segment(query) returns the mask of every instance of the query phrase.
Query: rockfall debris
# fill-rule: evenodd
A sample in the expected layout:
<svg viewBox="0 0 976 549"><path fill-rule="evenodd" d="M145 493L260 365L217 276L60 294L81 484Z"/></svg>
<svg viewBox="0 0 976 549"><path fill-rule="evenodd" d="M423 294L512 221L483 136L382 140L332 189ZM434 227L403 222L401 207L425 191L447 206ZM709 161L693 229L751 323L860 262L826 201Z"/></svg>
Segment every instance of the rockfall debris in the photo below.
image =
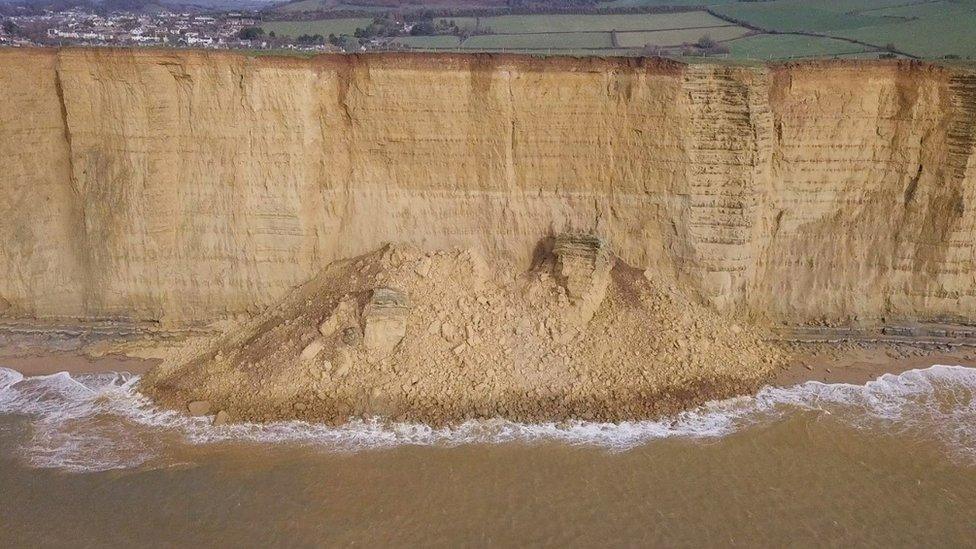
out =
<svg viewBox="0 0 976 549"><path fill-rule="evenodd" d="M425 251L412 247L388 245L379 251L329 265L321 274L254 319L215 340L171 358L143 378L140 390L167 406L199 411L197 401L223 413L216 420L266 421L292 418L337 423L354 416L378 416L440 425L472 418L500 417L526 421L581 419L614 421L645 418L671 413L711 400L753 391L787 358L785 352L762 341L758 329L731 321L683 290L682 282L659 275L652 279L615 258L605 240L589 234L559 234L545 260L526 273L504 264L489 265L471 250Z"/></svg>

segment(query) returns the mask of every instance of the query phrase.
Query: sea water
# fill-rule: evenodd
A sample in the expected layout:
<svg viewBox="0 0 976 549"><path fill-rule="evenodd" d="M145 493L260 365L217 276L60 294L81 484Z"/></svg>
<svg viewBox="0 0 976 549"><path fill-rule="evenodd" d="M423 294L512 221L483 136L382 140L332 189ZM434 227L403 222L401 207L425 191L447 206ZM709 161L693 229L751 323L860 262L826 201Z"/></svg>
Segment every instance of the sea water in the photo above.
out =
<svg viewBox="0 0 976 549"><path fill-rule="evenodd" d="M586 422L523 424L501 420L473 421L449 428L362 419L336 428L297 422L212 426L207 418L191 418L155 407L137 392L137 376L120 374L26 376L0 367L0 545L205 545L235 546L360 544L445 546L468 545L840 545L857 544L973 546L976 542L976 369L938 365L880 378L864 385L808 383L786 388L767 387L754 396L716 402L665 420L613 424Z"/></svg>

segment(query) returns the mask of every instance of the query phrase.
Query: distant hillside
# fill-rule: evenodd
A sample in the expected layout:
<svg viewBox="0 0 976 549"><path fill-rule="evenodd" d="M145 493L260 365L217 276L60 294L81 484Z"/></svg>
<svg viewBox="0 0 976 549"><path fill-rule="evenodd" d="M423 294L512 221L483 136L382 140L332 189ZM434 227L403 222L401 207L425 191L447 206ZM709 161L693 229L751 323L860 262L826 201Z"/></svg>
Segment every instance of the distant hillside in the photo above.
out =
<svg viewBox="0 0 976 549"><path fill-rule="evenodd" d="M562 9L576 7L592 7L600 4L602 0L293 0L274 7L273 10L288 13L316 11L314 12L337 11L382 11L391 9L408 10L430 9L435 10L468 9L527 8L550 9ZM683 3L675 0L675 4Z"/></svg>

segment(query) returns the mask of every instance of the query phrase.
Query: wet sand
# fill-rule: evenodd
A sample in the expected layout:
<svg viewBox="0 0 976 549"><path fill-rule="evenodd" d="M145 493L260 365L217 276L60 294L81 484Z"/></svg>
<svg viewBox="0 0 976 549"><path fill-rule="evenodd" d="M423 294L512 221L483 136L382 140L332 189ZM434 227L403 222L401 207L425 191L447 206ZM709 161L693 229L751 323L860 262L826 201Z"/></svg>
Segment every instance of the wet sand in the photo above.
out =
<svg viewBox="0 0 976 549"><path fill-rule="evenodd" d="M937 364L976 367L976 350L968 348L956 350L931 350L905 345L859 345L831 346L819 345L799 352L789 366L777 373L769 384L777 386L790 386L812 381L861 385L887 374L897 375L909 370L925 368Z"/></svg>
<svg viewBox="0 0 976 549"><path fill-rule="evenodd" d="M39 352L35 354L11 356L0 356L0 366L16 370L26 376L48 375L65 371L73 375L78 374L83 374L117 372L126 372L139 375L143 374L161 361L157 359L145 359L120 355L111 355L96 357L74 352Z"/></svg>

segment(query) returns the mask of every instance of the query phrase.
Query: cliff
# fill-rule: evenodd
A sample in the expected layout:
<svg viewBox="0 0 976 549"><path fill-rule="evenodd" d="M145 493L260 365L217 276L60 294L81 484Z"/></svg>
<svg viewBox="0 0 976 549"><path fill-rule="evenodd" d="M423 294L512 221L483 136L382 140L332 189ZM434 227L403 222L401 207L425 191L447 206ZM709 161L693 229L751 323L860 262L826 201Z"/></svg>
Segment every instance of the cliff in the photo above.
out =
<svg viewBox="0 0 976 549"><path fill-rule="evenodd" d="M878 62L807 63L764 67L695 66L645 59L546 59L499 55L369 55L291 59L211 52L91 49L0 51L0 308L15 316L150 319L181 323L261 310L335 260L362 254L391 241L433 249L469 246L488 258L529 267L540 239L564 230L590 231L603 237L618 257L639 269L676 276L689 290L730 314L796 323L888 319L976 319L974 140L976 136L976 73L916 63Z"/></svg>

